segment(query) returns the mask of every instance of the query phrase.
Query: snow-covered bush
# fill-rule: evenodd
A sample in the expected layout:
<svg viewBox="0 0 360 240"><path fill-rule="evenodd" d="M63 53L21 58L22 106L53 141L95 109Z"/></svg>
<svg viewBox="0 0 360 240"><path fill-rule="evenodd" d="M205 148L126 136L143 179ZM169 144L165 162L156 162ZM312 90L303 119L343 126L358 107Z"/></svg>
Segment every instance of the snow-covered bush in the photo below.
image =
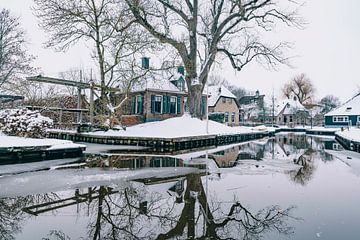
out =
<svg viewBox="0 0 360 240"><path fill-rule="evenodd" d="M38 111L31 111L27 109L6 109L4 110L0 110L0 131L8 135L16 136L31 137L37 138L44 137L46 132L46 129L52 126L53 122L50 118L42 116Z"/></svg>

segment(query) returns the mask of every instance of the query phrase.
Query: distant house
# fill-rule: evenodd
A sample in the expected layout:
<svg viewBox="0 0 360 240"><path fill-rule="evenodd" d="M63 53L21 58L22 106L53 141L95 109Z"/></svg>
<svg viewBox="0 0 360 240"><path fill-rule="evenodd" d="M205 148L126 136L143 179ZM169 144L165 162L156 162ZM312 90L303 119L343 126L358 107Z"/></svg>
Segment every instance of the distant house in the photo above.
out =
<svg viewBox="0 0 360 240"><path fill-rule="evenodd" d="M346 127L350 125L353 126L359 126L360 124L360 94L358 94L338 108L326 114L325 115L325 127Z"/></svg>
<svg viewBox="0 0 360 240"><path fill-rule="evenodd" d="M264 116L265 118L264 110L265 112L264 105L264 99L265 95L261 94L258 90L253 94L250 94L242 96L238 101L240 105L240 121L255 122L264 122Z"/></svg>
<svg viewBox="0 0 360 240"><path fill-rule="evenodd" d="M236 96L230 92L227 88L221 85L222 86L209 86L209 92L208 90L209 97L208 102L209 114L212 113L224 113L225 118L224 119L224 123L231 126L238 125L239 125L239 105L237 101Z"/></svg>
<svg viewBox="0 0 360 240"><path fill-rule="evenodd" d="M293 98L287 99L282 102L276 106L276 111L275 115L276 117L275 122L280 125L287 125L291 127L295 126L297 124L302 124L302 125L306 124L306 121L308 117L308 111L295 97Z"/></svg>
<svg viewBox="0 0 360 240"><path fill-rule="evenodd" d="M254 93L256 94L251 94L242 96L239 100L239 104L241 105L245 105L254 104L263 105L264 101L264 96L266 95L260 95L260 92L258 90Z"/></svg>

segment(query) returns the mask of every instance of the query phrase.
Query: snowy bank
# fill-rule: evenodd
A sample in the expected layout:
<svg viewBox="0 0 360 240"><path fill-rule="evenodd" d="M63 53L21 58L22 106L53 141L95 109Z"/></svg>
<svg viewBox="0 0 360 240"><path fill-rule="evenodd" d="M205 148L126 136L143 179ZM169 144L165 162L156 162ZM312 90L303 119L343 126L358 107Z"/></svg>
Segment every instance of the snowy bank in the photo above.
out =
<svg viewBox="0 0 360 240"><path fill-rule="evenodd" d="M84 148L87 146L80 144L76 144L71 141L66 140L50 139L39 139L31 138L19 137L0 135L0 148L7 148L28 147L46 147L49 149L54 149L75 148Z"/></svg>
<svg viewBox="0 0 360 240"><path fill-rule="evenodd" d="M360 129L356 128L352 128L348 129L344 129L346 130L336 132L336 136L337 135L348 140L348 141L352 141L360 143Z"/></svg>

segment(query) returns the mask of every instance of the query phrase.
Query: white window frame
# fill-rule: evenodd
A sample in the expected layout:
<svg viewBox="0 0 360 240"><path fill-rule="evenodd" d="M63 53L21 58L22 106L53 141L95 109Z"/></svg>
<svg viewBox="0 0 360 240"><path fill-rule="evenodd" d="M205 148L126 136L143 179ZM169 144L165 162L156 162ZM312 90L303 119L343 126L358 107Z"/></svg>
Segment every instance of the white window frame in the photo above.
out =
<svg viewBox="0 0 360 240"><path fill-rule="evenodd" d="M170 103L169 110L170 114L177 114L177 97L175 96L170 96L170 100L169 105ZM175 104L175 112L173 113L171 113L171 107L172 99L174 99L174 101L173 101Z"/></svg>
<svg viewBox="0 0 360 240"><path fill-rule="evenodd" d="M224 122L227 123L229 122L229 112L225 112L225 121L227 117L227 121Z"/></svg>
<svg viewBox="0 0 360 240"><path fill-rule="evenodd" d="M360 122L360 116L357 116L357 122Z"/></svg>
<svg viewBox="0 0 360 240"><path fill-rule="evenodd" d="M161 95L155 95L154 102L155 100L154 105L154 113L157 114L162 114L163 112L163 96ZM160 112L156 112L156 106L157 98L160 98L161 107L160 108Z"/></svg>
<svg viewBox="0 0 360 240"><path fill-rule="evenodd" d="M235 121L235 112L232 112L231 115L231 122L234 123Z"/></svg>
<svg viewBox="0 0 360 240"><path fill-rule="evenodd" d="M349 121L349 117L347 116L333 116L333 122L336 123L348 123Z"/></svg>

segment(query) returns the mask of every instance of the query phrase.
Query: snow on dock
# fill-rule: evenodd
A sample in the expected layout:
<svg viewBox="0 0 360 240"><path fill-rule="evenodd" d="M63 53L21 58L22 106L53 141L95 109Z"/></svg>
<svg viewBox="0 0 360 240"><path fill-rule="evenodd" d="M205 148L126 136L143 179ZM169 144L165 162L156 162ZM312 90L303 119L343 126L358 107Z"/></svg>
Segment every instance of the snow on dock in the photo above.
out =
<svg viewBox="0 0 360 240"><path fill-rule="evenodd" d="M66 140L50 139L40 139L20 137L0 135L0 164L4 164L9 163L14 160L21 160L28 159L26 160L37 159L51 159L69 157L73 157L80 156L86 147L85 145L73 143L74 142Z"/></svg>

